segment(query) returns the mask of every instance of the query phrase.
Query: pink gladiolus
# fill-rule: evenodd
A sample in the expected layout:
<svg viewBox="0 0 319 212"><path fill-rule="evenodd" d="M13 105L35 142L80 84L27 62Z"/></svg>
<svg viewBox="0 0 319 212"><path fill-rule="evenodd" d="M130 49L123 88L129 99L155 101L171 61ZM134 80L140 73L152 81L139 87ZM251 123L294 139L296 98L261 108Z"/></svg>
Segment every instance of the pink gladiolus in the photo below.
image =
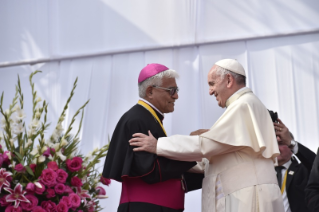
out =
<svg viewBox="0 0 319 212"><path fill-rule="evenodd" d="M51 169L47 168L49 169L44 169L41 174L40 178L42 179L39 181L48 187L54 187L56 185L57 181L56 182L57 175L55 171Z"/></svg>
<svg viewBox="0 0 319 212"><path fill-rule="evenodd" d="M19 183L15 186L14 190L10 188L6 187L3 189L10 193L7 197L6 195L6 201L9 202L13 202L15 203L14 206L16 208L19 206L20 202L25 202L29 203L30 201L23 195L27 192L22 190L24 189L23 188L21 184Z"/></svg>
<svg viewBox="0 0 319 212"><path fill-rule="evenodd" d="M98 195L106 195L106 192L104 188L100 186L98 186L94 189L97 191L98 191Z"/></svg>
<svg viewBox="0 0 319 212"><path fill-rule="evenodd" d="M90 198L91 196L89 195L87 190L82 190L81 187L76 187L76 194L84 201L84 205L86 205L87 201L86 198Z"/></svg>
<svg viewBox="0 0 319 212"><path fill-rule="evenodd" d="M58 166L56 162L54 161L50 161L47 165L47 167L55 171L59 170L58 169Z"/></svg>
<svg viewBox="0 0 319 212"><path fill-rule="evenodd" d="M3 186L5 187L9 187L10 185L9 180L9 176L13 175L12 174L11 172L6 171L6 169L5 168L1 168L0 171L0 192Z"/></svg>
<svg viewBox="0 0 319 212"><path fill-rule="evenodd" d="M72 209L74 210L79 207L81 203L81 199L77 194L73 193L68 195L70 196L69 197L72 204Z"/></svg>
<svg viewBox="0 0 319 212"><path fill-rule="evenodd" d="M15 208L14 206L8 206L5 210L5 212L22 212L22 208L20 207Z"/></svg>
<svg viewBox="0 0 319 212"><path fill-rule="evenodd" d="M70 160L71 159L67 159L66 162L67 167L69 171L74 172L79 171L82 167L82 162L83 162L82 158L78 157L74 157L74 158Z"/></svg>
<svg viewBox="0 0 319 212"><path fill-rule="evenodd" d="M56 171L57 175L56 181L59 183L65 183L68 176L67 172L63 171L65 170L59 169Z"/></svg>
<svg viewBox="0 0 319 212"><path fill-rule="evenodd" d="M58 183L55 187L54 189L56 193L61 195L62 194L65 192L65 185L61 183Z"/></svg>
<svg viewBox="0 0 319 212"><path fill-rule="evenodd" d="M21 203L21 208L24 210L28 211L32 211L34 207L38 205L38 200L36 196L35 198L35 196L31 194L28 194L24 196L30 201L30 203L22 202Z"/></svg>
<svg viewBox="0 0 319 212"><path fill-rule="evenodd" d="M55 191L54 189L49 188L46 190L47 194L46 196L48 199L52 198L56 196Z"/></svg>
<svg viewBox="0 0 319 212"><path fill-rule="evenodd" d="M21 164L17 164L14 169L15 170L19 173L25 173L26 172L26 168L20 163Z"/></svg>
<svg viewBox="0 0 319 212"><path fill-rule="evenodd" d="M62 201L60 201L60 202L57 206L57 212L68 212L68 208L69 209L66 203Z"/></svg>
<svg viewBox="0 0 319 212"><path fill-rule="evenodd" d="M100 179L100 180L102 183L103 184L109 186L111 184L111 180L107 178L104 178L102 175Z"/></svg>

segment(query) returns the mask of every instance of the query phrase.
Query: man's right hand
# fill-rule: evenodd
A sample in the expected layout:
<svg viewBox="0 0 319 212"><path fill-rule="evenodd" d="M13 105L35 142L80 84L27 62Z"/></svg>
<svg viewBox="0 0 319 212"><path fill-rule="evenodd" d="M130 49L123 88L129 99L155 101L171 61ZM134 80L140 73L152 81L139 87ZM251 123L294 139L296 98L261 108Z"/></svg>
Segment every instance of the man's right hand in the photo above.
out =
<svg viewBox="0 0 319 212"><path fill-rule="evenodd" d="M191 136L198 135L199 135L208 131L210 130L208 129L200 129L195 131L194 131L190 133Z"/></svg>
<svg viewBox="0 0 319 212"><path fill-rule="evenodd" d="M157 142L156 138L154 137L150 131L148 131L149 136L142 133L137 133L133 134L133 138L129 140L130 145L133 146L137 146L137 148L134 148L133 151L145 151L156 154Z"/></svg>
<svg viewBox="0 0 319 212"><path fill-rule="evenodd" d="M278 123L274 123L274 125L276 132L275 132L277 137L278 136L279 136L281 141L278 143L283 144L289 146L291 145L291 140L293 140L293 138L292 138L289 130L279 118L278 119Z"/></svg>

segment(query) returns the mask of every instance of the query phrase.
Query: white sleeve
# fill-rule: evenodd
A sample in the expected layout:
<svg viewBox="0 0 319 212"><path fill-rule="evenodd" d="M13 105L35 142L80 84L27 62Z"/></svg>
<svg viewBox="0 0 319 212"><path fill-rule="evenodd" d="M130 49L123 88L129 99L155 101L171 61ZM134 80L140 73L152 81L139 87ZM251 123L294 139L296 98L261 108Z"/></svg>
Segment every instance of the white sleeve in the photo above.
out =
<svg viewBox="0 0 319 212"><path fill-rule="evenodd" d="M174 135L169 137L162 137L158 139L157 148L157 155L165 157L170 159L184 161L198 161L198 162L202 161L202 158L207 158L209 161L212 156L226 153L236 151L245 147L240 146L238 147L220 143L213 140L209 139L199 136Z"/></svg>

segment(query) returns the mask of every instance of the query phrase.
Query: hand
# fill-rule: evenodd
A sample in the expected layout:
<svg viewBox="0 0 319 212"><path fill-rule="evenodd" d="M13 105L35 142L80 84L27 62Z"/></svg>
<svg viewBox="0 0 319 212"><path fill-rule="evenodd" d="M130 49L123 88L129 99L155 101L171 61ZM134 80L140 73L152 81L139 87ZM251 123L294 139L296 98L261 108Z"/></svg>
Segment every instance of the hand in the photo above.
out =
<svg viewBox="0 0 319 212"><path fill-rule="evenodd" d="M145 151L156 154L157 142L157 141L150 131L148 131L149 136L146 135L142 133L137 133L133 134L133 138L129 140L130 145L133 146L138 146L138 148L134 148L133 151Z"/></svg>
<svg viewBox="0 0 319 212"><path fill-rule="evenodd" d="M191 136L198 135L199 135L208 131L210 130L208 129L200 129L195 131L194 131L190 133Z"/></svg>
<svg viewBox="0 0 319 212"><path fill-rule="evenodd" d="M279 143L282 144L289 146L291 145L291 140L293 140L293 138L291 137L289 129L284 125L282 121L278 118L278 122L280 123L274 123L274 125L276 136L279 136L281 140Z"/></svg>

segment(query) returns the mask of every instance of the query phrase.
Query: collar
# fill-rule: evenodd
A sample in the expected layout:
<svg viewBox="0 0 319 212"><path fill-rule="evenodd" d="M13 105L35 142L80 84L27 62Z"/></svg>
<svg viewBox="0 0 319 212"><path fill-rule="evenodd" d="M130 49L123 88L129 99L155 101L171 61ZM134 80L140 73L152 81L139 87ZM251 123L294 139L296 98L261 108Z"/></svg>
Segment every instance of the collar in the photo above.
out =
<svg viewBox="0 0 319 212"><path fill-rule="evenodd" d="M292 162L291 160L290 160L281 166L286 167L284 168L288 169Z"/></svg>
<svg viewBox="0 0 319 212"><path fill-rule="evenodd" d="M244 87L238 90L229 97L226 102L226 107L227 107L233 102L236 100L242 95L249 92L252 92L250 88L246 87Z"/></svg>
<svg viewBox="0 0 319 212"><path fill-rule="evenodd" d="M146 100L142 98L140 98L138 99L148 104L149 105L154 109L161 115L162 115L164 119L164 114L157 109L156 107Z"/></svg>

